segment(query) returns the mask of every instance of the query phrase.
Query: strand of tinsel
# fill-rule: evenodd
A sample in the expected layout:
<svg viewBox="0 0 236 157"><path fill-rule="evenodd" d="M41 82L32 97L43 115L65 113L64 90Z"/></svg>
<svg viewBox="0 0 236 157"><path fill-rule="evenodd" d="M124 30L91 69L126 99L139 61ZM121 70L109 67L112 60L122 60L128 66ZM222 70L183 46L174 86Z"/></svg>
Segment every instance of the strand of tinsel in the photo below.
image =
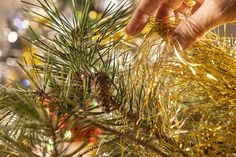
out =
<svg viewBox="0 0 236 157"><path fill-rule="evenodd" d="M236 149L236 141L234 140L236 136L236 52L233 47L234 41L219 36L210 32L198 42L189 49L183 51L176 43L174 47L169 40L159 33L164 28L159 26L154 26L148 34L141 39L144 40L140 46L137 59L132 63L134 68L130 79L132 83L127 89L137 88L142 85L140 82L144 83L144 94L143 103L139 110L140 118L151 126L152 130L150 136L157 133L162 137L169 137L171 141L166 141L160 140L158 146L165 149L169 146L170 154L179 156L181 151L183 151L190 155L201 156L231 156L235 155ZM178 144L179 150L174 148L176 145L169 145L173 142ZM170 150L177 150L174 154ZM171 31L165 28L166 32ZM140 134L138 129L137 136Z"/></svg>

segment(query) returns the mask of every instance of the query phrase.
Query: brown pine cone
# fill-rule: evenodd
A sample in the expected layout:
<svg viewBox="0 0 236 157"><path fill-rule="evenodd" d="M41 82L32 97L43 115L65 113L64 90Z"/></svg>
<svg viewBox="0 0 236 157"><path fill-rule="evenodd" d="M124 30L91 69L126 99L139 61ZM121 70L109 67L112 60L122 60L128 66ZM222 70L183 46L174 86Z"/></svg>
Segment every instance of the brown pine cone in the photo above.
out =
<svg viewBox="0 0 236 157"><path fill-rule="evenodd" d="M95 73L93 78L91 80L91 91L95 96L99 105L101 106L104 112L109 113L111 110L112 106L112 102L111 87L111 81L109 77L106 73L102 72L99 72Z"/></svg>

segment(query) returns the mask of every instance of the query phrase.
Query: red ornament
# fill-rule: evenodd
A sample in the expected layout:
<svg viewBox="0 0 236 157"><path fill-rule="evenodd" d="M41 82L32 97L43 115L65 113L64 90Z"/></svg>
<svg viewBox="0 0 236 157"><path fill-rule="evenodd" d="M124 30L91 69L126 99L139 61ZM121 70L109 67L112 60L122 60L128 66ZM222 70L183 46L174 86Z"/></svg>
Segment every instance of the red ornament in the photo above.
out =
<svg viewBox="0 0 236 157"><path fill-rule="evenodd" d="M95 137L91 137L88 139L89 143L96 143L97 139Z"/></svg>
<svg viewBox="0 0 236 157"><path fill-rule="evenodd" d="M38 98L38 100L40 100L43 107L45 107L49 109L49 114L51 118L50 121L51 121L51 125L57 129L55 130L61 131L70 131L72 135L72 137L71 137L74 142L81 142L85 141L91 143L96 143L98 138L102 135L102 131L101 129L97 127L93 127L89 128L85 131L83 130L81 130L79 123L75 122L78 121L74 118L70 117L67 116L69 115L65 113L63 114L56 114L56 111L59 109L55 106L53 106L53 105L54 100L49 97L45 97L47 98Z"/></svg>
<svg viewBox="0 0 236 157"><path fill-rule="evenodd" d="M82 132L81 131L78 127L74 127L70 130L72 133L72 137L73 137L75 142L79 142L86 141L90 143L96 143L97 140L102 133L102 130L99 128L93 128L86 130L88 131Z"/></svg>

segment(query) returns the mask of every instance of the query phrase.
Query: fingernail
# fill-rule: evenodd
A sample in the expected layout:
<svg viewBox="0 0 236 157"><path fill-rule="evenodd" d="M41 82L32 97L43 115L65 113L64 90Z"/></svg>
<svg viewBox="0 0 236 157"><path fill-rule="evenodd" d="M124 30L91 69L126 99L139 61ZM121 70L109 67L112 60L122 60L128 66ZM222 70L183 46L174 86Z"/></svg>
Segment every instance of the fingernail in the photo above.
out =
<svg viewBox="0 0 236 157"><path fill-rule="evenodd" d="M142 30L139 25L136 25L132 26L128 25L125 30L126 30L126 33L131 36L133 36L137 34L142 31Z"/></svg>
<svg viewBox="0 0 236 157"><path fill-rule="evenodd" d="M132 29L129 25L127 26L126 26L125 30L126 34L132 36L134 33L134 29Z"/></svg>
<svg viewBox="0 0 236 157"><path fill-rule="evenodd" d="M140 14L134 14L134 15L131 19L126 28L126 32L127 34L132 36L135 35L136 35L142 31L142 30L148 22L149 21L149 17L148 15L139 13Z"/></svg>

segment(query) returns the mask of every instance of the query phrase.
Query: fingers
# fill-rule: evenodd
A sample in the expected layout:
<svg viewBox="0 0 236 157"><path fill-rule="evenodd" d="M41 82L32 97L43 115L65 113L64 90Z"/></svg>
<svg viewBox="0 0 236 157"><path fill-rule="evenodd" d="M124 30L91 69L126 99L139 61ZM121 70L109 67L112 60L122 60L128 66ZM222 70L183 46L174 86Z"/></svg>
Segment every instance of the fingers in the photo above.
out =
<svg viewBox="0 0 236 157"><path fill-rule="evenodd" d="M150 14L155 11L156 11L155 16L157 20L163 19L171 16L174 15L174 11L179 8L180 8L183 3L183 0L141 0L130 21L126 28L126 31L128 35L134 35L138 33L144 28L147 23L149 19Z"/></svg>
<svg viewBox="0 0 236 157"><path fill-rule="evenodd" d="M174 16L174 11L178 9L182 6L183 2L183 0L166 0L168 1L164 1L163 4L162 2L159 8L156 13L156 19L158 20L162 19L166 19L168 17Z"/></svg>
<svg viewBox="0 0 236 157"><path fill-rule="evenodd" d="M147 23L149 19L149 17L153 11L157 9L158 6L162 0L141 0L132 17L129 23L126 28L126 31L128 35L134 35L138 33L144 28Z"/></svg>
<svg viewBox="0 0 236 157"><path fill-rule="evenodd" d="M219 7L215 1L210 0L206 0L194 14L185 21L181 23L176 28L173 32L173 40L177 40L182 47L183 49L187 48L196 41L199 37L203 36L206 32L213 28L217 26L222 22L221 19L222 18L220 13Z"/></svg>
<svg viewBox="0 0 236 157"><path fill-rule="evenodd" d="M231 22L236 20L236 0L196 0L197 4L192 8L193 15L186 20L181 23L176 28L173 32L173 40L177 40L182 47L183 48L187 48L196 41L199 37L203 36L206 32L215 27L219 25L227 22ZM126 28L127 35L134 35L140 32L145 26L149 20L149 15L156 11L155 17L158 19L164 19L167 17L174 16L174 12L180 8L183 4L183 0L141 0L130 21Z"/></svg>

